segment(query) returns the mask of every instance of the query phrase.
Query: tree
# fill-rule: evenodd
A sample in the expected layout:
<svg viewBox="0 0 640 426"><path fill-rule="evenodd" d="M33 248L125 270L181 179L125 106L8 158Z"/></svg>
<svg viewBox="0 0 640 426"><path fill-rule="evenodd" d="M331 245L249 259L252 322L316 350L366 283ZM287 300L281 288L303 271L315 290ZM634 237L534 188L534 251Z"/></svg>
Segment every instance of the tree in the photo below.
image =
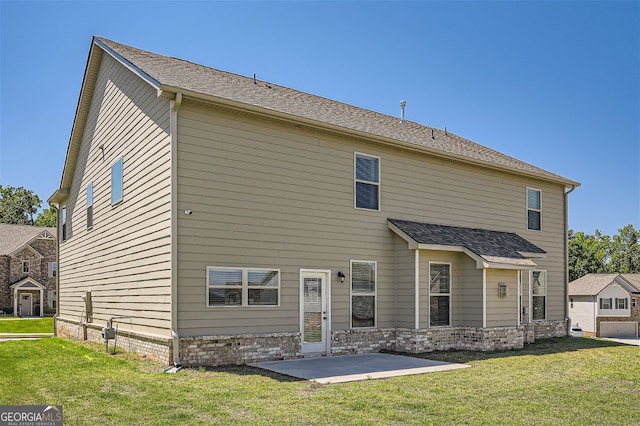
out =
<svg viewBox="0 0 640 426"><path fill-rule="evenodd" d="M50 207L39 214L36 219L34 225L44 227L56 227L57 219L57 208L52 205Z"/></svg>
<svg viewBox="0 0 640 426"><path fill-rule="evenodd" d="M0 222L3 223L29 225L34 225L34 216L41 206L42 202L39 197L30 190L21 187L15 188L11 186L4 187L0 184Z"/></svg>
<svg viewBox="0 0 640 426"><path fill-rule="evenodd" d="M619 229L619 233L615 235L610 245L610 260L607 265L610 272L615 273L640 273L640 230L637 230L630 224L623 228Z"/></svg>
<svg viewBox="0 0 640 426"><path fill-rule="evenodd" d="M604 273L607 269L607 262L609 253L610 237L602 234L597 229L595 235L587 235L583 232L573 233L575 232L569 229L569 240L568 244L569 252L569 281L572 281L590 273Z"/></svg>

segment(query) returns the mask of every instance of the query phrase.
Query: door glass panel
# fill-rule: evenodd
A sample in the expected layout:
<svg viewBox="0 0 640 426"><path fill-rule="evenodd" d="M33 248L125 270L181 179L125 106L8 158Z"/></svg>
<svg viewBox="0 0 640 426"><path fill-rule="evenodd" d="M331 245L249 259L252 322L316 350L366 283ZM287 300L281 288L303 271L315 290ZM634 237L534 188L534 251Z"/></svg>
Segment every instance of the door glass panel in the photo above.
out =
<svg viewBox="0 0 640 426"><path fill-rule="evenodd" d="M304 326L303 339L304 343L317 343L322 342L322 337L323 333L322 326L322 278L304 278Z"/></svg>

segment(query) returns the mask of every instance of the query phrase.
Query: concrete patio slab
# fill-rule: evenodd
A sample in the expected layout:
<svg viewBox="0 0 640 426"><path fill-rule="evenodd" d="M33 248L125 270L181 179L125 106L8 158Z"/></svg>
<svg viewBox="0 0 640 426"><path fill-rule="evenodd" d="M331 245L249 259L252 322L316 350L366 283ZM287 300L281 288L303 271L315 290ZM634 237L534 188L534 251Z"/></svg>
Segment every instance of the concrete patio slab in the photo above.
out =
<svg viewBox="0 0 640 426"><path fill-rule="evenodd" d="M408 375L422 374L470 367L470 365L449 363L393 354L374 353L353 355L310 358L253 363L248 365L283 374L324 384L393 377Z"/></svg>

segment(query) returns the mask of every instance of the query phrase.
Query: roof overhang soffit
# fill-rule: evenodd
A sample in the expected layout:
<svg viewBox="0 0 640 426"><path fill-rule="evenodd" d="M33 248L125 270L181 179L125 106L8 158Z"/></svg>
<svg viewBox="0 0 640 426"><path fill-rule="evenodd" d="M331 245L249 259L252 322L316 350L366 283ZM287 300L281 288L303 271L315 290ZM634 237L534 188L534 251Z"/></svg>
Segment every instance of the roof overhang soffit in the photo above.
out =
<svg viewBox="0 0 640 426"><path fill-rule="evenodd" d="M457 246L430 244L419 243L391 222L388 222L388 228L407 242L409 250L418 250L441 251L459 252L463 253L475 261L477 269L498 269L521 270L533 270L537 268L537 264L530 259L516 259L500 257L487 256L483 256L476 253L463 246ZM543 255L536 253L537 257L545 257Z"/></svg>

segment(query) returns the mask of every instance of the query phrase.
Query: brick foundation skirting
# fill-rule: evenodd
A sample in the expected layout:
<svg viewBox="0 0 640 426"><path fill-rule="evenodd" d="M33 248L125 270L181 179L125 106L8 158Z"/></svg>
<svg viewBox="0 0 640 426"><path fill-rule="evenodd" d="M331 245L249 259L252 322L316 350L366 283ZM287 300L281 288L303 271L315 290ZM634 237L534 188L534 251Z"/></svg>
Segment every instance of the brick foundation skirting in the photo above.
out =
<svg viewBox="0 0 640 426"><path fill-rule="evenodd" d="M566 322L561 320L537 322L520 326L483 328L471 327L450 327L426 329L392 328L348 330L337 330L331 332L330 355L373 353L382 350L410 353L419 353L446 350L501 351L522 348L525 343L533 343L536 339L566 336ZM276 333L183 337L179 339L179 356L181 365L196 367L241 364L263 361L298 358L303 356L300 332L288 333ZM144 354L168 365L172 363L172 339L119 330L117 344L119 348ZM86 324L79 328L78 323L57 318L56 323L56 335L79 339L104 342L101 336L102 328L94 324Z"/></svg>
<svg viewBox="0 0 640 426"><path fill-rule="evenodd" d="M119 328L115 342L118 348L131 352L136 352L154 359L167 365L172 363L172 339L138 333ZM102 326L92 323L87 323L80 326L78 322L70 321L56 317L55 324L56 335L77 340L86 340L104 343L102 336ZM114 340L109 340L109 350L112 351L114 344Z"/></svg>

